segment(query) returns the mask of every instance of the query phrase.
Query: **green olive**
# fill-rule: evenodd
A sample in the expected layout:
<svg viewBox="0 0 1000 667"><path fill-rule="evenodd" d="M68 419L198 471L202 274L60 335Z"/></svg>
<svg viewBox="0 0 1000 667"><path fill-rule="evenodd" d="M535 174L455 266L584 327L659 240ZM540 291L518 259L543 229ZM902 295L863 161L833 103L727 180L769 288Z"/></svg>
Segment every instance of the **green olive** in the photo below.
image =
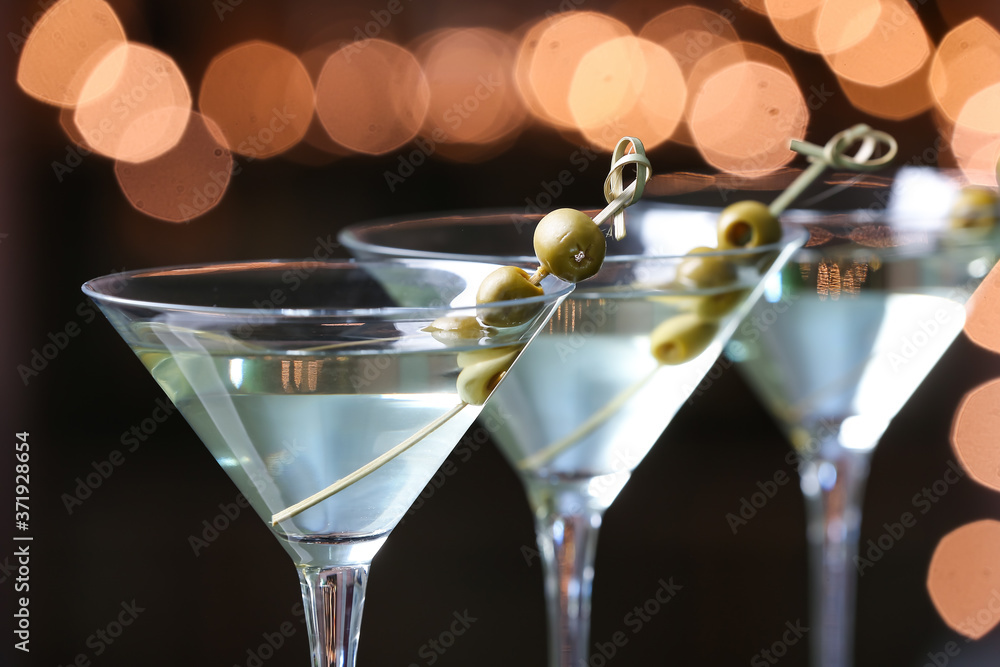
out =
<svg viewBox="0 0 1000 667"><path fill-rule="evenodd" d="M508 266L493 271L483 281L477 293L477 304L481 305L495 302L542 296L545 290L529 281L530 275L522 269L516 267ZM477 312L482 322L488 325L501 327L514 326L527 322L540 311L542 304L529 304L531 305L511 306L499 308L479 308Z"/></svg>
<svg viewBox="0 0 1000 667"><path fill-rule="evenodd" d="M175 358L170 353L160 352L139 352L138 357L173 403L195 394L186 377L179 367Z"/></svg>
<svg viewBox="0 0 1000 667"><path fill-rule="evenodd" d="M745 299L748 293L747 289L736 289L730 291L697 297L697 302L692 309L693 313L706 320L713 320L721 318L735 310Z"/></svg>
<svg viewBox="0 0 1000 667"><path fill-rule="evenodd" d="M513 363L519 353L519 349L502 348L506 353L466 366L459 374L457 381L457 389L461 400L471 405L482 405L502 379Z"/></svg>
<svg viewBox="0 0 1000 667"><path fill-rule="evenodd" d="M497 358L505 356L513 352L519 352L523 347L523 345L508 345L496 347L487 347L459 352L457 356L457 366L462 369L484 362L491 361Z"/></svg>
<svg viewBox="0 0 1000 667"><path fill-rule="evenodd" d="M714 252L715 249L706 247L698 247L688 252L690 256L681 261L677 270L677 282L685 287L697 289L704 289L724 286L736 282L738 273L736 266L724 257L716 256L696 256L700 254Z"/></svg>
<svg viewBox="0 0 1000 667"><path fill-rule="evenodd" d="M738 288L716 294L698 295L690 295L686 294L652 297L657 302L668 304L677 310L693 314L704 320L717 320L727 315L737 308L744 300L748 293L748 289Z"/></svg>
<svg viewBox="0 0 1000 667"><path fill-rule="evenodd" d="M606 253L606 240L600 229L589 216L575 209L563 208L551 212L541 220L535 230L533 238L534 250L543 268L564 281L576 283L591 277L601 269Z"/></svg>
<svg viewBox="0 0 1000 667"><path fill-rule="evenodd" d="M763 203L748 200L734 203L723 210L717 223L718 243L719 249L728 249L751 248L778 242L783 234L778 220Z"/></svg>
<svg viewBox="0 0 1000 667"><path fill-rule="evenodd" d="M425 328L435 339L447 345L462 344L488 336L490 332L473 316L445 316L438 318Z"/></svg>
<svg viewBox="0 0 1000 667"><path fill-rule="evenodd" d="M698 356L712 343L718 331L718 324L714 321L704 319L693 313L683 313L666 320L656 327L651 336L651 353L660 363L668 365L677 365L688 361Z"/></svg>
<svg viewBox="0 0 1000 667"><path fill-rule="evenodd" d="M979 186L967 186L961 190L952 207L949 217L950 226L955 229L980 229L993 227L997 223L998 213L998 197L995 190Z"/></svg>

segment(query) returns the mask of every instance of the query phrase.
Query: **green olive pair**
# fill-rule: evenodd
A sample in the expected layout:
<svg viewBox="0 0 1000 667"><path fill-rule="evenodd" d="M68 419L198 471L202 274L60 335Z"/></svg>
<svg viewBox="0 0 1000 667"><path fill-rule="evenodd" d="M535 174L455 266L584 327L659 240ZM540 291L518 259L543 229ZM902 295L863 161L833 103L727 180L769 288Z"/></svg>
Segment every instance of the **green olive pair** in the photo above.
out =
<svg viewBox="0 0 1000 667"><path fill-rule="evenodd" d="M576 283L590 278L600 270L606 254L605 236L589 216L575 209L563 208L548 213L536 227L533 238L533 247L541 265L534 278L522 269L508 266L494 271L482 283L477 294L477 304L482 304L541 296L544 292L535 282L545 275L551 274L567 282ZM480 308L480 316L483 322L492 326L515 326L528 320L537 313L537 307L523 306L503 309Z"/></svg>
<svg viewBox="0 0 1000 667"><path fill-rule="evenodd" d="M603 262L606 249L604 235L589 216L573 209L558 209L544 217L536 228L533 239L535 251L541 266L534 276L518 267L508 266L495 270L484 279L477 292L477 316L439 318L426 329L435 337L446 344L458 344L489 336L495 327L511 327L523 324L536 316L543 306L539 303L502 307L490 307L486 304L543 296L544 291L537 283L544 275L552 274L567 282L578 282L597 274ZM468 404L482 404L515 360L522 346L499 347L458 353L458 364L461 370L457 381L460 398Z"/></svg>
<svg viewBox="0 0 1000 667"><path fill-rule="evenodd" d="M675 281L679 290L705 290L721 288L738 283L738 269L736 263L724 256L704 254L721 250L754 248L779 241L782 234L780 223L765 204L754 201L743 201L732 204L722 211L717 224L718 248L695 247L678 266ZM720 319L739 305L746 296L744 289L736 287L730 290L706 295L689 295L661 297L663 301L677 305L687 311L674 316L659 324L651 334L651 353L661 364L674 365L684 363L700 355L717 336Z"/></svg>

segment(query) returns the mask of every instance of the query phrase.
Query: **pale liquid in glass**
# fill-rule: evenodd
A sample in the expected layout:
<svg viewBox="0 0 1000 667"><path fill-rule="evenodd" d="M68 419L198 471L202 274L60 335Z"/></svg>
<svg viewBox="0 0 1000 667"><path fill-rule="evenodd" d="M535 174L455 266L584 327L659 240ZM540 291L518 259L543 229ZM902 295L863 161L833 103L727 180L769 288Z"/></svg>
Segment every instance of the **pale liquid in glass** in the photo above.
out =
<svg viewBox="0 0 1000 667"><path fill-rule="evenodd" d="M332 354L304 356L207 354L182 351L169 355L139 351L141 358L210 451L262 517L267 517L321 490L378 457L460 403L456 388L456 353ZM365 478L274 528L298 563L329 557L340 563L368 561L481 410L471 404L418 443Z"/></svg>
<svg viewBox="0 0 1000 667"><path fill-rule="evenodd" d="M681 311L661 298L648 296L637 298L572 298L563 303L556 315L525 350L514 373L495 391L485 410L486 422L494 425L493 437L511 462L531 484L539 492L552 485L576 486L599 505L609 506L638 465L718 357L733 315L724 319L711 345L696 357L680 365L661 365L650 352L650 335L657 325ZM635 391L602 422L545 463L526 465L535 456L567 437L624 392Z"/></svg>
<svg viewBox="0 0 1000 667"><path fill-rule="evenodd" d="M733 356L742 361L741 370L786 429L794 443L801 448L810 431L823 430L826 423L832 433L841 423L840 442L851 449L872 449L890 420L902 407L965 326L965 307L944 296L870 291L854 295L842 294L835 300L811 294L791 295L771 317L764 315L776 305L762 301L734 335Z"/></svg>

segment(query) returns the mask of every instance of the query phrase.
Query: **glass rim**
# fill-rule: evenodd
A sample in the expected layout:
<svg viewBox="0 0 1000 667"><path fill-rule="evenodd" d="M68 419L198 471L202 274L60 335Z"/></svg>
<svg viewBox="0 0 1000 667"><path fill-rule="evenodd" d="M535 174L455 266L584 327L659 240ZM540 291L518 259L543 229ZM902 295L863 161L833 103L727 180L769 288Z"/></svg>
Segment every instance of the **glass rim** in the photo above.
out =
<svg viewBox="0 0 1000 667"><path fill-rule="evenodd" d="M183 303L129 298L98 290L98 284L116 282L171 273L177 275L204 273L222 270L260 269L275 268L284 265L320 265L326 268L341 270L362 268L368 266L409 266L415 269L430 268L436 264L475 264L500 268L502 264L478 260L471 261L454 258L435 258L429 259L401 257L361 261L350 259L289 259L243 260L185 264L124 271L96 277L83 283L80 288L86 296L98 302L119 306L163 311L167 310L208 315L241 317L248 316L283 318L312 318L431 319L447 314L468 312L472 314L482 307L499 308L550 303L567 296L574 290L575 284L564 281L555 276L547 277L557 281L560 286L556 291L537 296L464 306L451 306L444 304L429 306L391 306L372 308L339 308L333 307L305 308L203 306Z"/></svg>
<svg viewBox="0 0 1000 667"><path fill-rule="evenodd" d="M457 253L439 251L406 249L399 246L388 246L361 240L356 235L356 231L405 224L413 224L440 221L448 225L484 222L490 219L517 216L529 219L531 214L512 210L496 209L479 211L444 213L417 218L401 216L383 218L347 225L338 232L338 241L351 250L360 250L388 258L408 258L438 260L453 260L498 263L538 264L538 259L533 255L512 255ZM802 225L782 223L783 235L780 241L751 248L715 249L699 253L699 257L740 257L784 250L790 243L800 246L808 240L808 234L802 229ZM639 261L685 260L689 255L682 253L667 253L631 254L606 254L604 264L623 264ZM599 211L595 209L582 211L591 216ZM704 207L706 213L715 209ZM702 207L683 207L700 209Z"/></svg>

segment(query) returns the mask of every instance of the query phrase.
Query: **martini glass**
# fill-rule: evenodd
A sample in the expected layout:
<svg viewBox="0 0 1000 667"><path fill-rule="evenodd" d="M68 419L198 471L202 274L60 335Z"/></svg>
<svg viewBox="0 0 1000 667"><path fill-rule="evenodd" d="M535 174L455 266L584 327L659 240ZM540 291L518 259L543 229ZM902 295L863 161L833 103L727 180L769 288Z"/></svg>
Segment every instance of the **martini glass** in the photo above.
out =
<svg viewBox="0 0 1000 667"><path fill-rule="evenodd" d="M297 566L305 606L314 667L354 666L370 562L389 534L482 408L459 397L460 371L475 376L483 363L521 351L573 287L551 276L543 281L544 296L490 304L492 312L530 314L519 326L483 329L480 336L452 339L428 328L437 318L476 316L475 294L484 277L498 266L482 263L418 260L377 263L279 261L208 265L138 271L94 279L83 286L154 377L256 511L270 526ZM299 445L291 458L284 444L291 438ZM330 485L340 480L340 490L329 496Z"/></svg>
<svg viewBox="0 0 1000 667"><path fill-rule="evenodd" d="M809 231L809 240L767 287L765 299L759 302L728 345L727 352L777 421L800 456L800 479L806 502L810 556L810 590L813 636L810 659L815 667L846 667L852 663L856 579L862 562L857 560L863 492L872 452L891 421L963 329L966 301L997 260L1000 238L994 229L954 229L948 211L957 194L958 181L936 170L905 170L900 173L889 191L889 181L856 181L842 195L861 208L840 212L789 211L782 219Z"/></svg>
<svg viewBox="0 0 1000 667"><path fill-rule="evenodd" d="M706 252L697 256L712 261L721 259L737 269L733 282L701 290L678 283L678 272L693 248L716 245L716 213L675 211L664 216L639 204L630 208L627 237L610 242L600 273L580 283L523 355L523 360L494 394L488 406L493 438L521 478L536 520L536 534L544 568L549 634L549 664L553 667L577 667L588 664L591 593L596 542L603 515L662 432L716 360L726 340L762 289L763 278L776 272L805 236L792 232L780 243L748 250ZM495 214L377 223L347 227L339 238L360 259L402 257L481 259L533 266L532 238L539 216ZM677 356L662 362L650 351L666 339L677 346Z"/></svg>

